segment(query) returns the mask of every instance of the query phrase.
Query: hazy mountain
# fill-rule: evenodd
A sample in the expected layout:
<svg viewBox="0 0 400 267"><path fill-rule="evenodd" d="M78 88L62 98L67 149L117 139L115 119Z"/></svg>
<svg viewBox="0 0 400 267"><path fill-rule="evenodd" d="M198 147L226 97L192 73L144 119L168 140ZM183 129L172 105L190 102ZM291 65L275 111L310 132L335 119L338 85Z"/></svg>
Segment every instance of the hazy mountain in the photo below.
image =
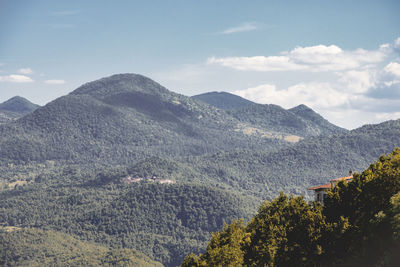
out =
<svg viewBox="0 0 400 267"><path fill-rule="evenodd" d="M226 110L235 109L245 107L254 103L248 100L236 95L225 92L209 92L207 93L201 94L193 96L191 97L198 100L199 100L208 104L215 107Z"/></svg>
<svg viewBox="0 0 400 267"><path fill-rule="evenodd" d="M346 132L347 130L336 126L330 123L312 110L303 105L290 110L286 110L279 106L271 104L267 105L257 104L253 104L245 107L228 111L230 115L242 122L251 124L278 132L282 132L297 135L303 137L322 135L327 135Z"/></svg>
<svg viewBox="0 0 400 267"><path fill-rule="evenodd" d="M257 104L238 96L224 92L211 92L194 96L192 98L197 99L215 107L226 110L228 114L232 115L235 118L244 123L248 123L262 128L277 132L296 135L302 137L321 135L326 135L345 132L346 130L330 123L317 113L311 109L304 105L300 105L291 109L286 110L279 106L271 104L267 105Z"/></svg>
<svg viewBox="0 0 400 267"><path fill-rule="evenodd" d="M21 117L27 114L32 112L41 106L32 103L23 97L16 96L2 103L0 103L0 123L3 123L8 122Z"/></svg>
<svg viewBox="0 0 400 267"><path fill-rule="evenodd" d="M6 101L2 103L0 103L0 111L6 112L10 112L24 115L32 112L41 106L35 104L24 98L19 96L15 96Z"/></svg>
<svg viewBox="0 0 400 267"><path fill-rule="evenodd" d="M321 129L321 134L334 133L340 133L348 131L331 123L325 119L320 115L310 108L303 104L300 105L287 110L293 113L307 121L310 122Z"/></svg>

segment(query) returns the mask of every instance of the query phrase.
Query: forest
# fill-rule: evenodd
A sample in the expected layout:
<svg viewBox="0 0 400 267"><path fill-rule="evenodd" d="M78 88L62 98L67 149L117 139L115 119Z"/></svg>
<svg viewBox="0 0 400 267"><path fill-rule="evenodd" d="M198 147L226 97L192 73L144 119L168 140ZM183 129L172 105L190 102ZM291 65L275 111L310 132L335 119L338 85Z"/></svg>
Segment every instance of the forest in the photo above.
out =
<svg viewBox="0 0 400 267"><path fill-rule="evenodd" d="M42 265L47 260L66 265L76 259L76 264L89 264L89 260L75 253L81 246L91 251L97 246L100 252L91 258L93 265L107 265L120 260L128 265L138 258L151 267L150 259L169 267L181 265L186 255L192 254L194 262L203 263L207 258L208 245L212 232L220 233L218 239L231 238L225 232L237 233L240 238L232 241L237 243L235 249L244 263L256 265L245 248L252 239L250 227L258 227L254 218L276 215L267 212L286 210L306 227L316 219L311 235L316 232L337 237L337 231L345 233L358 226L349 214L343 215L308 203L312 199L306 188L346 174L351 170L360 172L381 155L388 153L400 145L400 119L375 125L368 125L349 131L333 125L304 104L288 110L275 105L259 105L227 93L221 94L209 93L200 97L188 97L171 92L151 79L135 74L119 74L84 84L76 90L41 107L17 98L7 103L6 109L19 110L23 104L31 111L0 124L0 222L1 240L3 265ZM318 235L307 246L307 251L296 251L302 255L312 249L314 254L328 257L327 248L335 244L322 245ZM173 184L160 184L148 179L136 183L125 183L127 177L154 177L175 181ZM72 242L71 253L64 256L53 242L63 238ZM279 246L273 235L270 239L275 249L268 248L272 256L287 248ZM288 234L281 229L297 224L288 219L286 226L276 226L283 236L276 238L286 240ZM304 256L307 264L312 260L320 265L321 258ZM297 213L297 208L311 216L303 218ZM35 246L35 242L46 244L42 248ZM286 260L276 258L272 264ZM337 221L335 216L343 217L343 221ZM216 240L212 246L219 248Z"/></svg>
<svg viewBox="0 0 400 267"><path fill-rule="evenodd" d="M213 234L205 253L197 255L191 254L186 257L182 266L363 266L397 266L400 262L400 187L400 148L396 148L389 156L382 156L361 173L356 173L350 182L341 181L329 192L324 207L318 202L308 202L302 197L282 194L271 201L265 201L260 207L256 215L246 224L241 220L225 225L223 229Z"/></svg>

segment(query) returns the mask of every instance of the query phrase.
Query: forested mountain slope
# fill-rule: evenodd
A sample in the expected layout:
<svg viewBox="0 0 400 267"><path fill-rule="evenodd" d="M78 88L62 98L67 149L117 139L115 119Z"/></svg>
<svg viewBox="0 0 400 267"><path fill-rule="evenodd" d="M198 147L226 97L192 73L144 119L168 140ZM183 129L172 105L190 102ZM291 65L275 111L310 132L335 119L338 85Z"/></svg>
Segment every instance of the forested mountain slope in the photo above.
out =
<svg viewBox="0 0 400 267"><path fill-rule="evenodd" d="M155 82L143 76L132 74L120 74L85 84L70 94L57 99L16 121L9 124L0 126L0 157L3 161L24 161L67 160L82 163L94 161L110 163L124 163L154 155L170 156L197 155L235 148L248 149L262 148L268 150L287 144L282 133L278 137L264 136L266 129L253 133L246 132L247 127L253 129L253 126L241 123L223 111L185 96L171 92Z"/></svg>
<svg viewBox="0 0 400 267"><path fill-rule="evenodd" d="M375 125L367 125L343 134L316 137L305 139L290 147L274 152L246 151L228 152L221 152L209 157L199 159L194 165L201 166L210 165L206 169L219 169L220 180L227 179L231 177L240 177L235 182L238 188L252 188L248 191L261 195L275 196L281 191L305 195L307 187L327 182L331 178L346 176L349 170L360 171L367 167L370 162L381 155L389 152L400 145L400 120L394 120Z"/></svg>

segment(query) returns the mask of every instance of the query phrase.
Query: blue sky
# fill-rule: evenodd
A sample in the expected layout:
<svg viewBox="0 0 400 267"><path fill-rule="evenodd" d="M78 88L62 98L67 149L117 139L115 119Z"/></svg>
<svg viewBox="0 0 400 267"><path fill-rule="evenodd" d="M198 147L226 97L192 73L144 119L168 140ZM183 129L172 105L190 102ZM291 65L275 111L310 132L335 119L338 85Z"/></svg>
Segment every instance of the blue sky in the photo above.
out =
<svg viewBox="0 0 400 267"><path fill-rule="evenodd" d="M304 103L312 108L334 123L350 129L365 124L400 118L400 12L400 1L340 1L225 1L221 0L119 1L58 1L0 0L0 103L15 95L19 95L41 105L70 92L86 82L117 73L138 73L150 77L173 91L187 95L192 95L210 91L229 91L259 103L277 104L287 108Z"/></svg>

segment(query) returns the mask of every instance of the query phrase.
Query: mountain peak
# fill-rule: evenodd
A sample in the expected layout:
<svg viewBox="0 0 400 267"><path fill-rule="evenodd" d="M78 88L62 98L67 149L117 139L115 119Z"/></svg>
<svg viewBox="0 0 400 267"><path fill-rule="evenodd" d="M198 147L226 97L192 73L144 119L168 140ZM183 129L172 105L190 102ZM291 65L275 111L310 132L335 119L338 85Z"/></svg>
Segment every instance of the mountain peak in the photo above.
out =
<svg viewBox="0 0 400 267"><path fill-rule="evenodd" d="M304 104L301 104L297 106L290 109L287 109L292 112L297 111L313 111L312 109Z"/></svg>
<svg viewBox="0 0 400 267"><path fill-rule="evenodd" d="M81 86L72 92L71 95L78 95L85 94L100 99L114 95L125 93L138 92L155 95L163 94L168 90L156 82L149 78L142 75L130 73L123 74L117 74L90 82L87 83Z"/></svg>
<svg viewBox="0 0 400 267"><path fill-rule="evenodd" d="M35 104L24 98L19 96L15 96L0 104L0 110L22 114L26 114L32 112L41 106Z"/></svg>

